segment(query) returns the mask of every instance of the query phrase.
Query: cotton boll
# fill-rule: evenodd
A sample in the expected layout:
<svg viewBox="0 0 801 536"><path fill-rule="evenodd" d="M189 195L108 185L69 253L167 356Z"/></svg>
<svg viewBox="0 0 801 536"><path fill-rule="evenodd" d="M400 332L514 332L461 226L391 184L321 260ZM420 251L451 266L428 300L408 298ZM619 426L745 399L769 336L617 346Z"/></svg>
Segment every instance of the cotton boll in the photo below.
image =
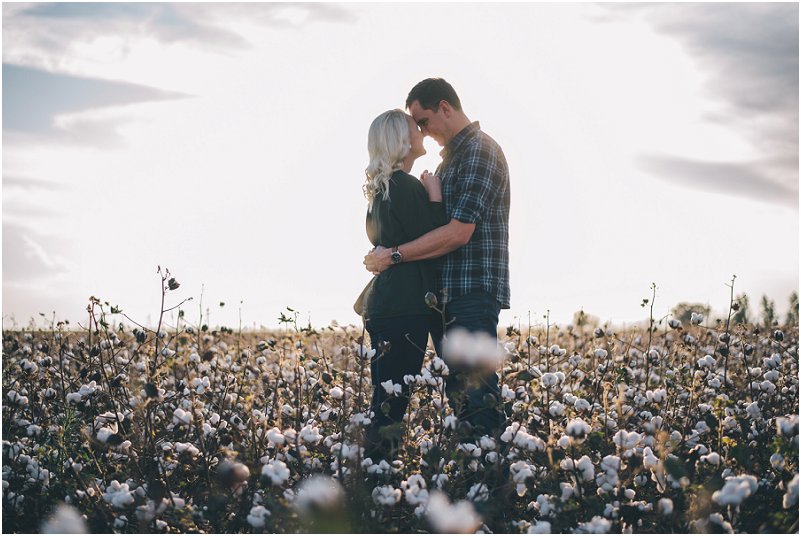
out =
<svg viewBox="0 0 801 536"><path fill-rule="evenodd" d="M55 534L85 534L89 533L89 529L84 519L76 508L65 504L61 504L56 509L52 515L43 523L40 529L40 533Z"/></svg>
<svg viewBox="0 0 801 536"><path fill-rule="evenodd" d="M335 512L341 509L344 498L344 491L341 485L337 481L330 477L320 475L316 475L306 479L299 485L293 501L294 506L301 514L306 515L310 514L314 511L326 511Z"/></svg>
<svg viewBox="0 0 801 536"><path fill-rule="evenodd" d="M500 346L495 338L483 332L470 332L461 328L455 328L450 330L443 341L443 354L448 357L449 361L471 370L478 370L495 371L506 356L504 349Z"/></svg>
<svg viewBox="0 0 801 536"><path fill-rule="evenodd" d="M447 497L444 493L435 490L431 495L428 506L427 513L427 518L437 532L444 533L473 533L481 526L482 521L469 501L460 501L454 504L450 503Z"/></svg>
<svg viewBox="0 0 801 536"><path fill-rule="evenodd" d="M723 506L728 505L738 506L744 500L750 496L757 490L758 484L756 477L749 475L744 475L737 477L727 477L724 485L722 489L713 493L712 500Z"/></svg>
<svg viewBox="0 0 801 536"><path fill-rule="evenodd" d="M590 521L581 523L578 524L577 531L585 533L607 533L610 529L612 524L611 521L600 516L594 516Z"/></svg>
<svg viewBox="0 0 801 536"><path fill-rule="evenodd" d="M528 528L527 533L530 534L552 534L551 523L544 521L535 521L535 523Z"/></svg>
<svg viewBox="0 0 801 536"><path fill-rule="evenodd" d="M672 500L668 498L661 498L658 502L658 509L662 515L667 516L671 515L673 511L674 507Z"/></svg>
<svg viewBox="0 0 801 536"><path fill-rule="evenodd" d="M255 529L261 529L265 526L267 518L271 516L271 512L264 507L259 505L251 508L251 509L247 517L247 522Z"/></svg>
<svg viewBox="0 0 801 536"><path fill-rule="evenodd" d="M402 493L400 489L396 489L389 485L374 488L371 494L374 502L379 505L386 506L393 506L399 502L402 496Z"/></svg>
<svg viewBox="0 0 801 536"><path fill-rule="evenodd" d="M798 508L799 502L799 475L797 472L787 486L787 491L783 497L783 506L785 509Z"/></svg>

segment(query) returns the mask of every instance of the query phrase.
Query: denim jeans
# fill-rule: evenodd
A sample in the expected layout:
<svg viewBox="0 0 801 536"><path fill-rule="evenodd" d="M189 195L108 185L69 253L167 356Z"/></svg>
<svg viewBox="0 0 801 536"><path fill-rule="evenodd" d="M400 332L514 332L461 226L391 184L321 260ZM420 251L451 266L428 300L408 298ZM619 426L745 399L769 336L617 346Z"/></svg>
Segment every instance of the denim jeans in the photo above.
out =
<svg viewBox="0 0 801 536"><path fill-rule="evenodd" d="M371 408L374 414L367 432L366 456L371 457L377 462L376 457L387 457L392 449L392 441L382 437L381 431L388 425L401 422L408 406L410 387L402 381L405 375L420 375L429 333L429 315L407 315L395 317L371 319L366 322L366 327L370 335L372 348L376 350L376 354L371 362L371 374L373 389ZM381 384L388 380L401 385L402 389L400 396L390 396ZM382 342L389 342L389 347L382 350ZM382 408L385 404L389 412L384 412Z"/></svg>
<svg viewBox="0 0 801 536"><path fill-rule="evenodd" d="M480 373L465 370L449 361L448 355L443 355L442 350L443 324L447 332L458 327L471 332L485 332L497 340L497 330L500 305L496 299L485 291L476 291L454 298L444 306L444 316L437 311L433 311L431 319L431 335L437 354L443 358L450 371L446 381L446 392L451 407L459 419L469 422L477 434L495 435L505 420L505 416L500 407L500 391L496 372Z"/></svg>

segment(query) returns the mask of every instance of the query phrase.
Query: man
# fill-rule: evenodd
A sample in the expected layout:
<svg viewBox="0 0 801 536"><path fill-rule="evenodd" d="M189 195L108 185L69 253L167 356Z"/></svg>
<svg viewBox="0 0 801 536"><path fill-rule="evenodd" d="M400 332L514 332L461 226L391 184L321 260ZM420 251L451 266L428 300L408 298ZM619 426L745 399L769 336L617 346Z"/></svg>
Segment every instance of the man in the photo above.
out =
<svg viewBox="0 0 801 536"><path fill-rule="evenodd" d="M438 289L443 289L438 300L444 307L444 317L435 310L431 325L431 335L437 352L448 364L450 371L446 386L449 402L461 419L470 423L477 433L495 434L505 419L500 409L498 378L494 371L480 373L464 370L442 353L443 329L462 328L472 332L484 332L496 339L499 311L510 307L508 255L508 220L510 201L509 173L505 156L496 142L480 130L479 123L469 120L453 87L442 78L430 78L420 82L411 90L406 101L407 109L424 134L436 140L443 149L440 153L443 159L436 172L442 181L443 202L451 221L413 241L390 248L379 247L365 257L364 264L370 272L379 273L398 263L437 258Z"/></svg>

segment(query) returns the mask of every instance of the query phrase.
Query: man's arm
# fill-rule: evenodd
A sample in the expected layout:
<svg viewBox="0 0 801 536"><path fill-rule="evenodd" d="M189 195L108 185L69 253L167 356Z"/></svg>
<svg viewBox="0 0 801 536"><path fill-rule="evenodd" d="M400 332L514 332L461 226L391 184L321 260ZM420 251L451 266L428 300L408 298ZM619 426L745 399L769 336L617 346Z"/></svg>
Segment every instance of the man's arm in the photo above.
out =
<svg viewBox="0 0 801 536"><path fill-rule="evenodd" d="M452 218L449 223L433 230L408 243L399 246L399 250L403 257L403 262L407 262L435 258L451 252L468 243L475 229L475 223L465 223ZM375 274L382 272L391 266L391 249L380 246L364 257L364 264L367 270Z"/></svg>

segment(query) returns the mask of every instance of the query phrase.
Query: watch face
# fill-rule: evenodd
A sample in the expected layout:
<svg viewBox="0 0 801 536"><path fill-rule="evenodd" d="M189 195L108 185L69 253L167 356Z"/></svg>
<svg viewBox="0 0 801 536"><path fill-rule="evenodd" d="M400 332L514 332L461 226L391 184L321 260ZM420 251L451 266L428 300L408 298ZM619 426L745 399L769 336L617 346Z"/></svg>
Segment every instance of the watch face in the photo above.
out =
<svg viewBox="0 0 801 536"><path fill-rule="evenodd" d="M401 262L402 258L401 253L396 251L391 254L391 260L393 264L396 264Z"/></svg>

